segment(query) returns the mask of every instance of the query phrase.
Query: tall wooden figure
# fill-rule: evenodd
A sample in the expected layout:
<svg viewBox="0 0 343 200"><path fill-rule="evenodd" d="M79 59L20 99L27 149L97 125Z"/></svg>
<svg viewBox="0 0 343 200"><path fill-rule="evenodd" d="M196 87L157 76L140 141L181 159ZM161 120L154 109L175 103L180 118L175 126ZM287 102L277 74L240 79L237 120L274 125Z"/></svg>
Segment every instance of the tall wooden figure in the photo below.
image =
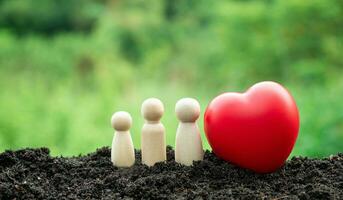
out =
<svg viewBox="0 0 343 200"><path fill-rule="evenodd" d="M196 122L199 117L200 113L200 106L196 99L188 98L183 98L177 102L175 109L176 115L180 122L177 131L176 135L175 152L175 158L176 162L183 164L188 166L193 164L193 161L203 160L204 153L202 145L202 139L201 141L200 131Z"/></svg>

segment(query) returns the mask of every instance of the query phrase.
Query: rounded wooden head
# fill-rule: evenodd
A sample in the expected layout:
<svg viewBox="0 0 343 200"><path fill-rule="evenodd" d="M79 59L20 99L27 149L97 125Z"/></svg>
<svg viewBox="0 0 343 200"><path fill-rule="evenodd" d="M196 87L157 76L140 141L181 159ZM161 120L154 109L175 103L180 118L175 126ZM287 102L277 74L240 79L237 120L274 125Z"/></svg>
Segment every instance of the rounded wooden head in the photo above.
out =
<svg viewBox="0 0 343 200"><path fill-rule="evenodd" d="M194 122L199 118L200 112L200 105L196 99L190 98L185 98L181 99L176 103L175 110L177 117L181 122Z"/></svg>
<svg viewBox="0 0 343 200"><path fill-rule="evenodd" d="M114 129L118 131L128 131L130 128L132 124L132 120L131 116L128 112L122 111L120 111L113 114L111 120L111 124Z"/></svg>
<svg viewBox="0 0 343 200"><path fill-rule="evenodd" d="M142 103L141 112L144 118L148 121L159 121L162 116L164 112L164 106L162 102L159 99L155 98L150 98L148 99L147 99Z"/></svg>

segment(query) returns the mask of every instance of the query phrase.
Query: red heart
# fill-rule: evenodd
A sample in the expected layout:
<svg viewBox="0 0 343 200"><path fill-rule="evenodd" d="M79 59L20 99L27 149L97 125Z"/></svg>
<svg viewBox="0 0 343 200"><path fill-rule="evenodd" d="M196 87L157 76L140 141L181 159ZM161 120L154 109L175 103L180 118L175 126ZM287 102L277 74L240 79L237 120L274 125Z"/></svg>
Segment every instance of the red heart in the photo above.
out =
<svg viewBox="0 0 343 200"><path fill-rule="evenodd" d="M257 83L244 93L225 93L218 96L210 102L205 112L204 121L206 136L213 151L220 158L256 172L263 173L273 172L282 166L291 152L297 138L299 129L299 113L295 102L289 92L277 82L266 82Z"/></svg>

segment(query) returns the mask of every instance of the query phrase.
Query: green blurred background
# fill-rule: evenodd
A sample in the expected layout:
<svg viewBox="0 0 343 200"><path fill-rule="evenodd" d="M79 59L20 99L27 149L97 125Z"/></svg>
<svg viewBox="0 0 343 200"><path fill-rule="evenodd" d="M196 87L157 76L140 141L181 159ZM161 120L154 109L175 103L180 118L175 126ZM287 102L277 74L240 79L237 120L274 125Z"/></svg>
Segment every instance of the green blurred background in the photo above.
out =
<svg viewBox="0 0 343 200"><path fill-rule="evenodd" d="M50 148L53 155L75 155L93 151L98 147L111 145L113 133L110 123L111 113L124 109L133 115L132 136L137 149L140 145L140 131L143 121L139 111L142 101L149 97L158 97L164 102L166 111L162 120L167 130L167 142L173 146L177 122L174 112L175 101L183 97L194 97L200 101L203 113L210 100L220 93L231 91L244 91L254 83L265 80L274 80L284 85L293 95L300 110L301 128L293 155L324 156L343 151L343 0L247 0L243 1L171 0L0 0L0 150L46 146ZM203 117L199 121L203 133ZM210 147L203 136L206 148Z"/></svg>

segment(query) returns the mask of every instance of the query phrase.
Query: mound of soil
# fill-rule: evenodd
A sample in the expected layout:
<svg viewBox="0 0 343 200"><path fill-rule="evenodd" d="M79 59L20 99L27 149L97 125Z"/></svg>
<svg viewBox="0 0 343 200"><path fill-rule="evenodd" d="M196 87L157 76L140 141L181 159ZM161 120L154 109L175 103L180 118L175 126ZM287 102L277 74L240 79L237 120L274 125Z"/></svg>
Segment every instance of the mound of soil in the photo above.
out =
<svg viewBox="0 0 343 200"><path fill-rule="evenodd" d="M50 157L48 148L32 149L25 149L17 151L6 151L0 155L0 199L120 199L124 198L143 199L266 199L343 199L343 154L321 159L312 159L301 157L295 157L288 161L284 167L274 173L261 175L237 167L219 159L207 150L204 161L194 163L193 167L182 166L174 162L174 152L169 146L167 149L168 159L167 163L159 163L150 168L140 163L140 152L136 150L136 164L130 168L115 168L110 161L110 149L106 146L93 153L83 156L67 158L59 157Z"/></svg>

